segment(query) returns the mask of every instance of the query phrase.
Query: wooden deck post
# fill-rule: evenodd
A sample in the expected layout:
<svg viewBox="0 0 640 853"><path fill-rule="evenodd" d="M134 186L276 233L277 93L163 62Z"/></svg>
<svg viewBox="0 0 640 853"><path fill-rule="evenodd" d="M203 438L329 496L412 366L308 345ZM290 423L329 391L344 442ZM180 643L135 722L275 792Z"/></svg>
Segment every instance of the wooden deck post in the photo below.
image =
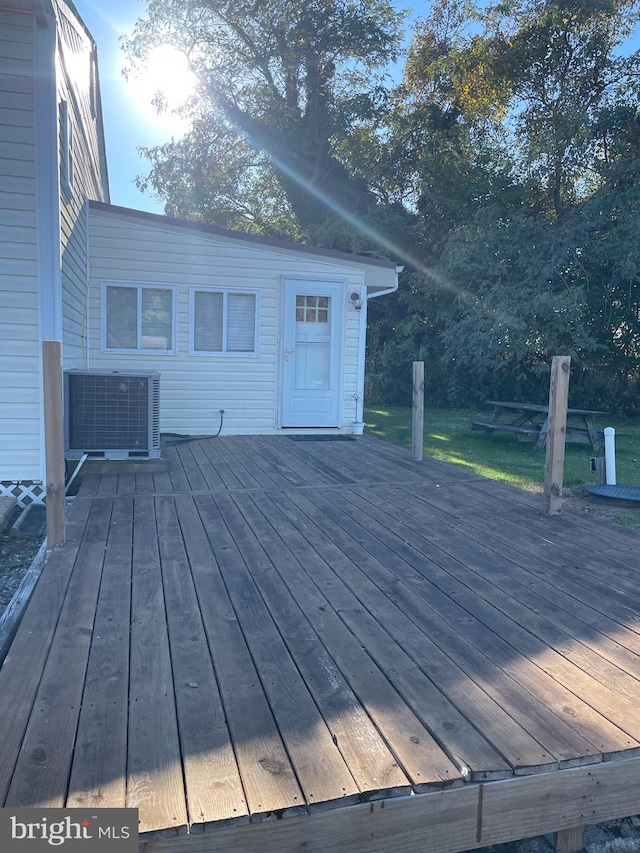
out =
<svg viewBox="0 0 640 853"><path fill-rule="evenodd" d="M414 460L419 461L423 460L424 426L424 362L416 360L413 364L413 398L412 421L412 452Z"/></svg>
<svg viewBox="0 0 640 853"><path fill-rule="evenodd" d="M555 847L556 853L580 853L583 848L583 827L578 827L556 832Z"/></svg>
<svg viewBox="0 0 640 853"><path fill-rule="evenodd" d="M552 359L549 396L548 429L546 447L546 458L544 488L544 512L549 515L561 513L566 424L567 420L568 396L571 357L567 356L557 356Z"/></svg>
<svg viewBox="0 0 640 853"><path fill-rule="evenodd" d="M46 471L46 500L47 548L53 548L65 542L65 475L62 389L62 345L60 341L43 341L42 346L45 441Z"/></svg>

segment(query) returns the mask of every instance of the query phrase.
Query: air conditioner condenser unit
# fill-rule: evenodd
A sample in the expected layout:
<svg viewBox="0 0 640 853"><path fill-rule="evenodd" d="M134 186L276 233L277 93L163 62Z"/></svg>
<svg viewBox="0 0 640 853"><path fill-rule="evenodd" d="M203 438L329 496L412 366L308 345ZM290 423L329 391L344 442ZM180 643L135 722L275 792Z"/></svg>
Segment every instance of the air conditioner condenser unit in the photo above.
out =
<svg viewBox="0 0 640 853"><path fill-rule="evenodd" d="M146 458L160 458L159 405L160 373L156 372L81 370L65 370L64 381L65 441L66 457L70 459L81 458L84 454L107 459Z"/></svg>

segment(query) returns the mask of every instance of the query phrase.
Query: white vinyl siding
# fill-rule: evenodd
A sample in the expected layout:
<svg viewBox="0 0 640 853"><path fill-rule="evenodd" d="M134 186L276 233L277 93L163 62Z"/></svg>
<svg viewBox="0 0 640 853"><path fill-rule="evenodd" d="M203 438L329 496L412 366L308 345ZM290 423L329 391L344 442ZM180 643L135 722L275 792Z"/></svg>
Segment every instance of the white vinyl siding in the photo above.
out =
<svg viewBox="0 0 640 853"><path fill-rule="evenodd" d="M246 355L254 356L258 354L257 329L258 294L200 289L192 289L191 297L191 353L201 355Z"/></svg>
<svg viewBox="0 0 640 853"><path fill-rule="evenodd" d="M64 105L59 112L59 131L61 190L60 225L61 229L62 277L62 318L65 368L82 368L87 366L87 239L87 217L84 209L85 199L108 200L106 163L101 138L101 118L97 109L99 96L95 46L64 0L58 0L57 101Z"/></svg>
<svg viewBox="0 0 640 853"><path fill-rule="evenodd" d="M281 358L282 287L284 278L345 282L345 293L364 288L363 266L291 251L200 232L166 221L146 219L144 215L91 207L90 212L90 264L92 275L89 296L89 368L113 370L158 370L160 374L160 427L163 432L194 434L214 434L220 423L219 409L225 409L223 432L227 434L267 434L279 431ZM132 355L101 350L101 281L110 281L177 286L175 356L168 358L148 350ZM237 352L194 354L193 292L212 291L256 295L257 347L254 357ZM341 409L343 428L350 429L356 419L357 374L365 353L360 353L360 328L365 312L356 310L345 301L335 309L346 312ZM385 270L386 278L380 274L381 285L393 283L393 273Z"/></svg>
<svg viewBox="0 0 640 853"><path fill-rule="evenodd" d="M104 351L136 353L151 350L166 354L173 354L175 350L175 316L176 288L159 285L142 286L128 283L104 282L103 286L102 307L103 326L102 347Z"/></svg>
<svg viewBox="0 0 640 853"><path fill-rule="evenodd" d="M37 251L34 90L35 52L34 23L32 16L2 9L0 13L0 412L0 481L40 479L40 365Z"/></svg>

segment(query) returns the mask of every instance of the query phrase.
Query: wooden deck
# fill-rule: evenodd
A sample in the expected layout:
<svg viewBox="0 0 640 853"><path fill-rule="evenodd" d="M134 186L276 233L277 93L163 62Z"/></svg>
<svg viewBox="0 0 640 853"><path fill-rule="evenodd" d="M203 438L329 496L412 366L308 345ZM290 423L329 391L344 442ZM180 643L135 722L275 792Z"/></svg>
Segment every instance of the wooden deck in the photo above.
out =
<svg viewBox="0 0 640 853"><path fill-rule="evenodd" d="M138 807L141 837L152 851L312 851L445 853L640 813L640 536L583 514L543 517L540 499L431 459L415 464L405 451L367 437L351 441L295 441L288 437L223 437L171 447L169 472L87 475L69 515L66 545L51 553L0 674L0 803L7 806Z"/></svg>

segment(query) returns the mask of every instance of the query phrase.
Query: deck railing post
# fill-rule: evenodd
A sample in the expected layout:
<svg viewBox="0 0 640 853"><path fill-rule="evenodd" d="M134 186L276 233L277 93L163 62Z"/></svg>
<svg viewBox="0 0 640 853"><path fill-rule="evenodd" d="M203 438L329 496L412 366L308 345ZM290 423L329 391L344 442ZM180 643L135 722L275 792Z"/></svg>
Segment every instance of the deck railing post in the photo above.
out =
<svg viewBox="0 0 640 853"><path fill-rule="evenodd" d="M42 347L44 417L45 441L47 548L53 548L64 543L65 539L65 477L62 387L62 345L60 341L43 341Z"/></svg>
<svg viewBox="0 0 640 853"><path fill-rule="evenodd" d="M561 831L556 833L555 844L555 849L556 853L580 853L583 848L583 827L579 827Z"/></svg>
<svg viewBox="0 0 640 853"><path fill-rule="evenodd" d="M413 397L412 420L412 452L414 460L419 461L423 460L424 426L424 362L416 360L413 364Z"/></svg>
<svg viewBox="0 0 640 853"><path fill-rule="evenodd" d="M544 512L550 516L561 513L566 428L567 420L568 396L571 358L567 356L557 356L552 359L549 396L548 427L546 446L546 457L544 487Z"/></svg>

